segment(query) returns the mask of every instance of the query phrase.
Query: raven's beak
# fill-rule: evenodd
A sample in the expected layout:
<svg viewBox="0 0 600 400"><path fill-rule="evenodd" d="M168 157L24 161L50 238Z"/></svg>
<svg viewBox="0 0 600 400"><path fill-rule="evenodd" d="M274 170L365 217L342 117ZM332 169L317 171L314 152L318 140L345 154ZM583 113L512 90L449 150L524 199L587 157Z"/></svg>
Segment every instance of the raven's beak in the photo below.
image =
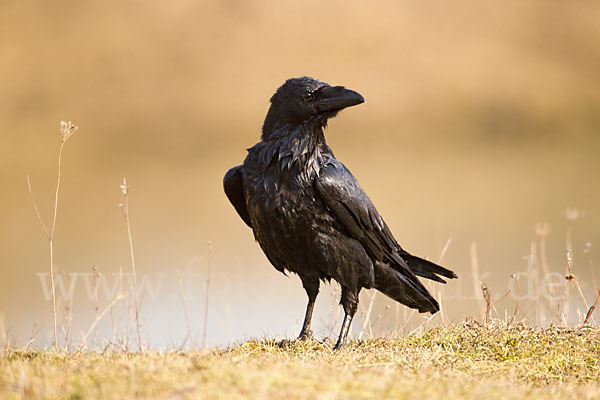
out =
<svg viewBox="0 0 600 400"><path fill-rule="evenodd" d="M327 86L320 89L316 103L317 112L333 111L340 110L344 108L360 104L366 100L357 92L340 86L331 87Z"/></svg>

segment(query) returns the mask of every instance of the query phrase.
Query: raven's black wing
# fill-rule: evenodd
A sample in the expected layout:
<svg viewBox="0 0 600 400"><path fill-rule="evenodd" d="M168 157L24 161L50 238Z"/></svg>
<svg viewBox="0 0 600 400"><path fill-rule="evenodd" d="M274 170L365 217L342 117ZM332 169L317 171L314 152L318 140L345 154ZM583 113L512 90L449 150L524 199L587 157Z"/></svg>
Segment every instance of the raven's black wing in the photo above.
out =
<svg viewBox="0 0 600 400"><path fill-rule="evenodd" d="M242 166L237 166L230 169L224 176L223 183L225 192L228 198L244 222L251 228L250 219L246 206L243 185L243 176L241 170Z"/></svg>
<svg viewBox="0 0 600 400"><path fill-rule="evenodd" d="M403 250L398 244L387 226L369 198L359 185L353 175L340 163L335 160L326 165L321 171L319 176L315 181L315 187L318 194L344 227L348 234L360 242L374 262L377 271L378 267L385 277L386 282L391 284L389 277L393 275L404 285L404 293L393 296L387 293L390 289L397 293L400 288L378 288L391 297L415 307L423 300L437 306L437 302L433 299L415 275L421 276L441 282L446 282L436 274L451 278L457 277L453 272L428 261L411 255ZM383 270L390 266L396 273L390 275L391 271ZM429 311L428 304L423 304L424 310Z"/></svg>
<svg viewBox="0 0 600 400"><path fill-rule="evenodd" d="M315 181L316 191L351 236L359 241L374 260L386 262L394 262L401 269L409 270L409 266L396 250L397 243L373 204L351 173L339 162L327 164Z"/></svg>

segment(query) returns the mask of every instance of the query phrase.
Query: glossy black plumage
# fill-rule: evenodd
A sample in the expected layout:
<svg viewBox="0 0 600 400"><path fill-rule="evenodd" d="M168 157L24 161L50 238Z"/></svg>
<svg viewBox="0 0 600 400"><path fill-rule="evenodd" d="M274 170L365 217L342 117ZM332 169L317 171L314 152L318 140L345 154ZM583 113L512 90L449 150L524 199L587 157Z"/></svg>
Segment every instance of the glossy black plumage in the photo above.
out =
<svg viewBox="0 0 600 400"><path fill-rule="evenodd" d="M453 278L457 277L452 271L410 254L401 248L371 201L347 168L335 158L325 140L323 131L328 119L334 117L341 109L365 102L360 94L340 86L333 87L315 79L304 77L287 80L274 94L263 127L261 141L251 148L243 164L229 170L224 179L224 188L227 196L244 222L251 228L257 241L272 264L281 272L291 271L299 275L309 298L300 338L309 337L313 306L319 290L320 281L335 279L342 287L341 303L346 313L336 348L343 346L358 304L358 296L361 288L375 288L396 301L423 312L437 312L440 306L416 277L420 276L440 282L446 282L440 277Z"/></svg>

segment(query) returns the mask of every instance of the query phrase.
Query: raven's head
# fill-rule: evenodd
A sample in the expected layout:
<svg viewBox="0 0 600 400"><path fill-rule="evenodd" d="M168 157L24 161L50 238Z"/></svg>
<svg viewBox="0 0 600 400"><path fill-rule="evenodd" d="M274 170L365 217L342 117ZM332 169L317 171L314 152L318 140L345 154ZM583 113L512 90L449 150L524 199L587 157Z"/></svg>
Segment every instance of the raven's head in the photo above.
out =
<svg viewBox="0 0 600 400"><path fill-rule="evenodd" d="M364 102L364 98L359 93L341 86L332 86L324 82L308 77L289 79L277 90L270 100L271 104L263 125L263 139L267 138L276 129L285 124L293 126L309 121L325 127L328 119L333 117L341 110Z"/></svg>

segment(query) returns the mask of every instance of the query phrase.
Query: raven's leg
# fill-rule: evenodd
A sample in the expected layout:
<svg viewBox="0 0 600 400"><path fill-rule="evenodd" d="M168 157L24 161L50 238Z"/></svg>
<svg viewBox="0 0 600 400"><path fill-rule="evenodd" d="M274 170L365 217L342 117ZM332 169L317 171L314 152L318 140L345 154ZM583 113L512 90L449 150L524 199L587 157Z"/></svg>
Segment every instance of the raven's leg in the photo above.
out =
<svg viewBox="0 0 600 400"><path fill-rule="evenodd" d="M311 324L312 316L316 299L319 292L320 283L318 278L311 277L309 278L302 278L303 285L306 291L308 298L308 302L304 321L302 329L299 335L298 339L303 340L307 339L312 338Z"/></svg>
<svg viewBox="0 0 600 400"><path fill-rule="evenodd" d="M339 350L345 344L350 328L352 320L357 310L358 304L358 291L355 293L345 287L342 286L341 303L344 309L345 315L337 342L333 350Z"/></svg>

